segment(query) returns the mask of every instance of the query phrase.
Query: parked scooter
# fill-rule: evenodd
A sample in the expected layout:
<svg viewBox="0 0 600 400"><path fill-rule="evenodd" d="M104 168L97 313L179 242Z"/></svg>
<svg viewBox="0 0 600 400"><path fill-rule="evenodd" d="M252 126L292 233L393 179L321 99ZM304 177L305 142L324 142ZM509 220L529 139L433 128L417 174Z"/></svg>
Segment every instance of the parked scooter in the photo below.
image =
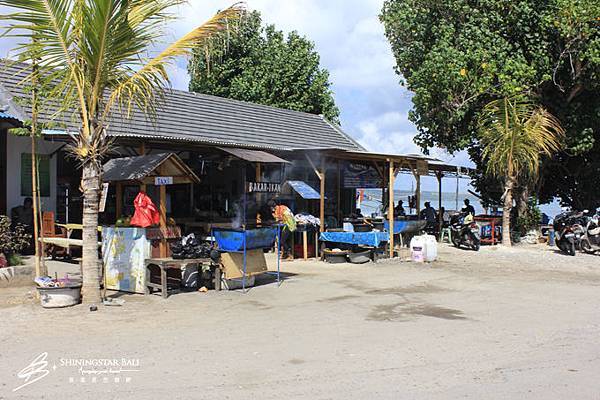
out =
<svg viewBox="0 0 600 400"><path fill-rule="evenodd" d="M584 213L577 211L570 211L557 215L554 221L554 229L556 236L556 245L561 251L574 257L576 253L576 249L581 247L581 238L584 236L585 232L584 226L586 225L584 215Z"/></svg>
<svg viewBox="0 0 600 400"><path fill-rule="evenodd" d="M462 245L475 251L479 251L481 242L480 231L480 226L475 222L472 214L463 212L451 217L450 224L452 242L456 248L460 248Z"/></svg>
<svg viewBox="0 0 600 400"><path fill-rule="evenodd" d="M594 215L587 218L587 222L584 228L584 232L580 242L580 248L585 252L591 254L600 251L600 209L598 209Z"/></svg>

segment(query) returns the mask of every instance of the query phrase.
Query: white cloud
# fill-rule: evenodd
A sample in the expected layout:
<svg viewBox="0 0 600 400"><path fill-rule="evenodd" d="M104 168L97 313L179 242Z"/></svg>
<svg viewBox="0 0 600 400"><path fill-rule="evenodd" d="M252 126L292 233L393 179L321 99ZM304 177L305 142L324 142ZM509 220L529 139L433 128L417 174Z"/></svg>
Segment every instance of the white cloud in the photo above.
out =
<svg viewBox="0 0 600 400"><path fill-rule="evenodd" d="M416 129L408 119L406 112L389 111L377 116L360 121L357 125L358 128L357 139L364 147L372 151L393 154L419 153L419 149L414 142L413 139Z"/></svg>
<svg viewBox="0 0 600 400"><path fill-rule="evenodd" d="M321 57L322 65L331 72L332 88L341 113L342 128L370 150L391 153L414 153L419 151L413 140L417 128L408 120L407 113L411 106L410 99L411 93L399 85L399 78L393 70L395 61L378 17L384 4L382 0L248 0L249 9L261 11L264 23L274 24L278 29L288 32L295 30L315 42L315 46ZM173 11L181 18L170 24L165 38L166 42L173 41L207 20L216 12L233 4L235 0L192 0L188 3ZM181 59L168 70L174 88L187 90L189 79L186 68L187 60ZM453 157L435 149L431 153L446 161L464 164L469 161L465 152ZM9 48L14 47L14 40L0 39L0 56L5 56Z"/></svg>

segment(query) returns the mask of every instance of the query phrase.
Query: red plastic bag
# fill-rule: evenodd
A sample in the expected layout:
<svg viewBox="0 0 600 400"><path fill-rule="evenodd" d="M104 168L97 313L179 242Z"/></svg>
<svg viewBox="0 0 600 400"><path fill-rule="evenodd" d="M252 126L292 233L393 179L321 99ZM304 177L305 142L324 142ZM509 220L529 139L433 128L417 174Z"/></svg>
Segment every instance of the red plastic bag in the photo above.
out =
<svg viewBox="0 0 600 400"><path fill-rule="evenodd" d="M154 204L149 196L145 192L140 192L136 197L134 201L135 212L133 217L130 223L131 226L136 226L145 228L149 226L158 224L160 220L160 216L159 212L157 208Z"/></svg>

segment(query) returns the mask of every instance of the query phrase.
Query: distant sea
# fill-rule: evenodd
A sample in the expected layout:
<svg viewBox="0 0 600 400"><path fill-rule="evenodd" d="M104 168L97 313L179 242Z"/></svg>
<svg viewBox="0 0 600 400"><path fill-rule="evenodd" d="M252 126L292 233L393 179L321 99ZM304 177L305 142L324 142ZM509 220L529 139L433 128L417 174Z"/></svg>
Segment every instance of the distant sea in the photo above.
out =
<svg viewBox="0 0 600 400"><path fill-rule="evenodd" d="M475 209L477 214L484 213L484 209L477 197L469 193L459 193L457 197L456 192L442 192L442 206L448 211L460 210L464 205L464 199L469 199L470 203ZM363 215L381 214L381 199L382 191L379 189L365 189L365 197L360 207ZM424 208L424 203L428 201L437 211L438 207L439 192L435 191L421 191L421 209ZM395 203L402 199L404 203L405 212L409 213L408 204L408 196L414 195L414 192L407 190L395 190L394 195ZM560 206L556 203L544 205L540 207L543 212L552 217L561 212ZM416 211L412 209L412 214Z"/></svg>

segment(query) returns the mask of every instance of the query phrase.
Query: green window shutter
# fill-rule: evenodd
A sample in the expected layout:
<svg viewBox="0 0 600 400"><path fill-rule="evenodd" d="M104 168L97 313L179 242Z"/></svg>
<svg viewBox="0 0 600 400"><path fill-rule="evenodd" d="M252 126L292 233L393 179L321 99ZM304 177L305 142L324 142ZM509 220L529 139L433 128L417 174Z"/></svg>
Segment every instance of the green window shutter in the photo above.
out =
<svg viewBox="0 0 600 400"><path fill-rule="evenodd" d="M50 155L37 155L37 165L39 177L39 191L41 197L50 197ZM21 153L21 196L32 196L32 176L31 153Z"/></svg>

